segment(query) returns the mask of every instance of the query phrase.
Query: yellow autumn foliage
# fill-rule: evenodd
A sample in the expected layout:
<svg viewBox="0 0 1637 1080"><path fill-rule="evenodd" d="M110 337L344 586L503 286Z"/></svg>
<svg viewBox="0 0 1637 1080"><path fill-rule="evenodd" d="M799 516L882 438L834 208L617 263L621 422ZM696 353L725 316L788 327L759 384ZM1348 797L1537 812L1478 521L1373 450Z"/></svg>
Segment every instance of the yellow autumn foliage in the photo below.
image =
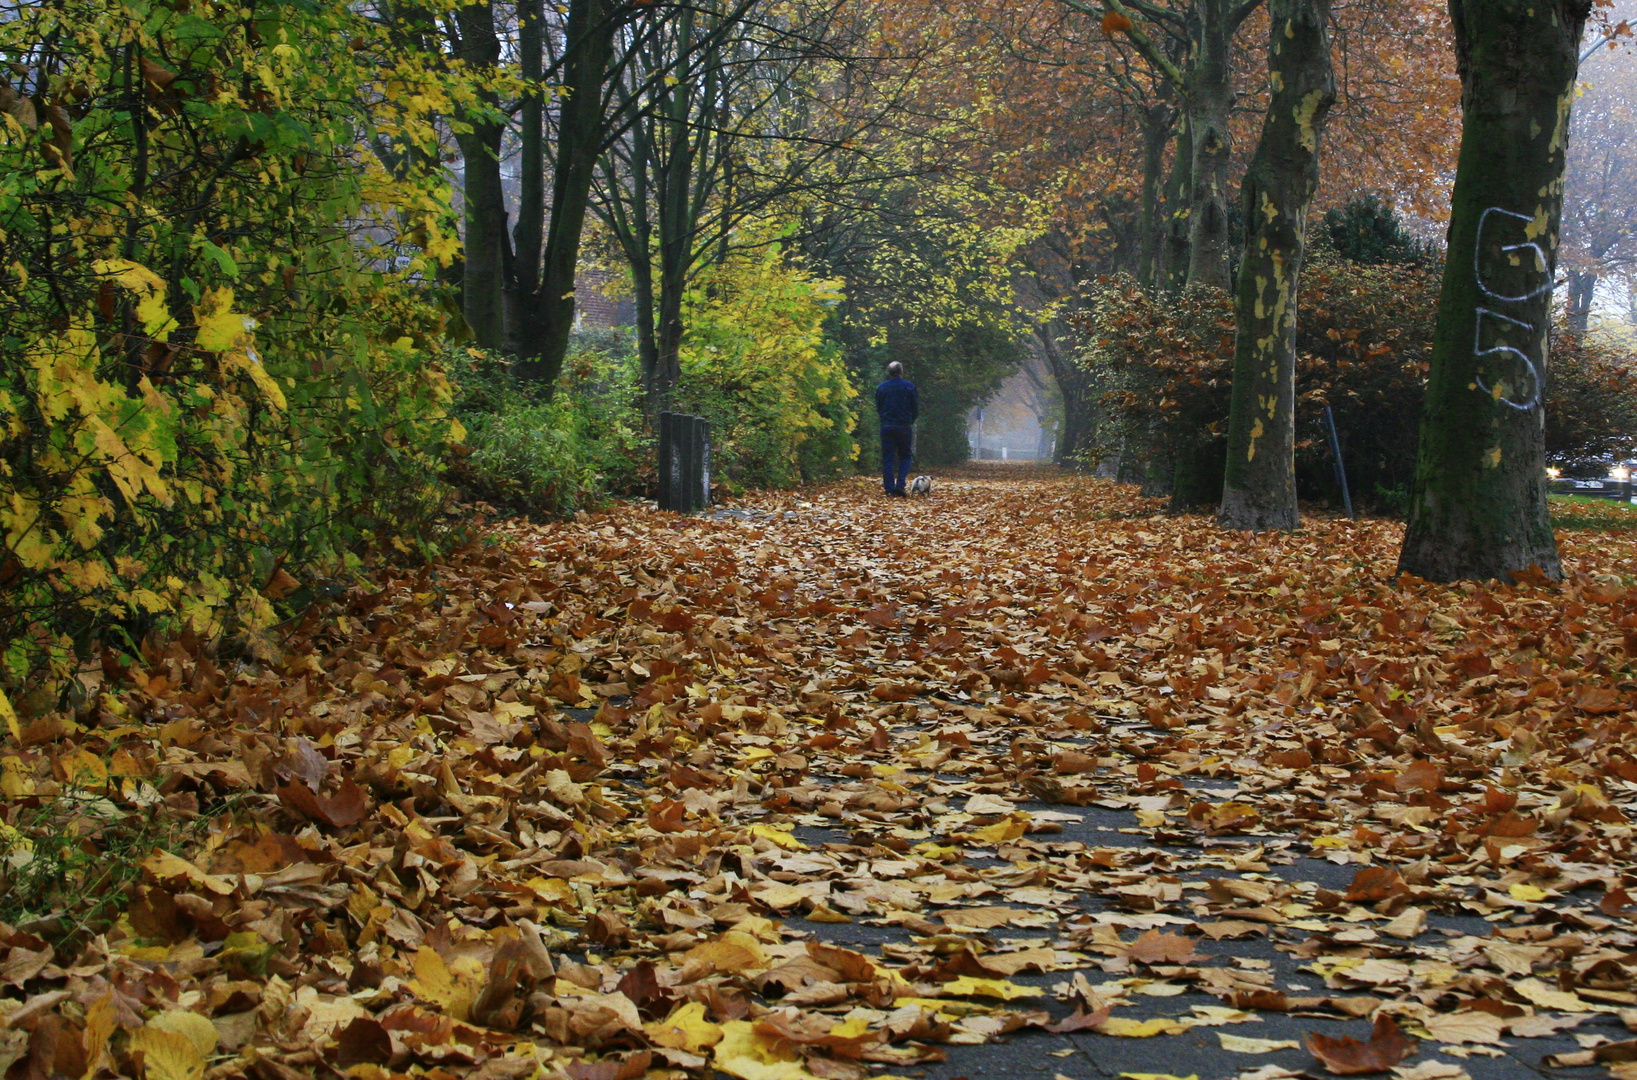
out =
<svg viewBox="0 0 1637 1080"><path fill-rule="evenodd" d="M439 73L346 5L285 6L258 12L252 26L236 8L90 0L69 8L35 4L0 26L0 52L29 61L10 65L4 86L33 104L0 123L0 679L19 704L105 647L133 656L149 631L237 632L253 650L273 647L267 633L293 580L297 602L377 549L402 550L431 541L446 492L439 478L446 445L459 438L439 348L443 316L423 282L459 249L431 141L430 110L450 92Z"/></svg>

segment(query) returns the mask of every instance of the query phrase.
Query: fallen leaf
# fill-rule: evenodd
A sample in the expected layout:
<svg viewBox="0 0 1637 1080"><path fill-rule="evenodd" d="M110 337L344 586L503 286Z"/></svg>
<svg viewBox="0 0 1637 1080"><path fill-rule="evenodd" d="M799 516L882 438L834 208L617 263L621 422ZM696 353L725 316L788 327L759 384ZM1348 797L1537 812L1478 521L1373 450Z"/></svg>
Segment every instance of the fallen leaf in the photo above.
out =
<svg viewBox="0 0 1637 1080"><path fill-rule="evenodd" d="M1369 1041L1363 1042L1351 1037L1335 1037L1311 1032L1307 1037L1307 1049L1328 1071L1340 1075L1354 1075L1385 1071L1415 1051L1417 1043L1403 1034L1392 1016L1378 1012Z"/></svg>
<svg viewBox="0 0 1637 1080"><path fill-rule="evenodd" d="M1223 1050L1237 1053L1258 1054L1289 1049L1300 1049L1301 1044L1294 1040L1273 1040L1239 1036L1226 1032L1218 1031L1217 1036Z"/></svg>

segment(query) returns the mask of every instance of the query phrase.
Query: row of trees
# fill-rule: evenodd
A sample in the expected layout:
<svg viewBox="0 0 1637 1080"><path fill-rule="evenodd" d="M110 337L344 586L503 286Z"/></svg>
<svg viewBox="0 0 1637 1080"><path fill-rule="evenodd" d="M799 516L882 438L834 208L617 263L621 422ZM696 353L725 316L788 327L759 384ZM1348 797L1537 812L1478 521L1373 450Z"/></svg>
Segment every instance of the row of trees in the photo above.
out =
<svg viewBox="0 0 1637 1080"><path fill-rule="evenodd" d="M1553 278L1559 249L1566 158L1582 33L1594 4L1487 4L1481 16L1450 4L1464 124L1450 213L1449 243L1434 334L1402 568L1435 579L1500 576L1534 566L1555 577L1559 571L1546 508L1543 413ZM1227 528L1259 530L1296 527L1295 443L1298 287L1327 118L1336 100L1329 5L1315 0L1266 3L1267 105L1256 150L1243 168L1238 222L1227 215L1221 195L1233 130L1222 119L1234 93L1218 69L1231 64L1226 44L1262 5L1211 2L1160 4L1101 0L1101 26L1143 60L1160 93L1176 101L1169 193L1158 184L1158 137L1145 144L1135 257L1127 266L1151 289L1213 291L1234 283L1232 392L1225 432L1177 431L1160 452L1171 461L1179 502L1222 476L1218 523ZM1242 239L1236 267L1228 264L1225 239L1234 225ZM1156 206L1173 205L1168 233L1155 234ZM1167 247L1183 250L1179 220L1188 221L1186 273ZM1149 133L1164 132L1164 112L1150 111Z"/></svg>
<svg viewBox="0 0 1637 1080"><path fill-rule="evenodd" d="M1054 371L1075 421L1094 416L1102 391L1076 359L1070 319L1088 303L1080 282L1123 269L1152 291L1219 289L1237 278L1234 465L1223 523L1267 527L1289 522L1293 302L1321 133L1334 195L1390 186L1403 204L1434 212L1459 89L1469 123L1432 369L1430 424L1412 510L1429 552L1464 527L1509 567L1524 558L1551 567L1539 506L1539 372L1571 85L1584 4L1505 2L1461 32L1460 79L1424 58L1448 28L1434 0L1363 0L1329 12L1319 0L969 0L697 0L504 0L234 9L161 0L88 1L69 10L15 1L0 11L0 274L0 459L3 476L0 626L13 656L83 657L113 626L131 636L166 618L207 631L273 625L291 594L350 561L436 533L445 494L438 472L464 434L452 413L461 339L511 358L513 373L545 394L591 394L565 367L577 269L589 255L624 266L635 302L639 384L649 414L670 402L718 408L747 434L776 402L781 438L741 457L775 456L777 483L841 467L853 455L851 394L888 358L907 359L926 396L926 457L964 454L961 417L1031 349ZM1078 421L1062 440L1071 455L1096 433ZM1330 54L1345 56L1330 105ZM1608 268L1622 247L1589 245Z"/></svg>

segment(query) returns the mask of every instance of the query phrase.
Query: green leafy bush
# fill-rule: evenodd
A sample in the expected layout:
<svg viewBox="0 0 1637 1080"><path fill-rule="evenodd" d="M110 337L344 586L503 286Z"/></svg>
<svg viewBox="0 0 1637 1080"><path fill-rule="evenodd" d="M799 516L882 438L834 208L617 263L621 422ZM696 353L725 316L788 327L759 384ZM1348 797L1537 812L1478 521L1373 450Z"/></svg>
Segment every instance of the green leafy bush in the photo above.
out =
<svg viewBox="0 0 1637 1080"><path fill-rule="evenodd" d="M1437 252L1433 244L1414 238L1400 221L1391 205L1374 194L1354 197L1342 207L1329 209L1324 216L1324 228L1314 234L1315 247L1326 246L1342 258L1355 263L1372 264L1398 264L1437 261Z"/></svg>
<svg viewBox="0 0 1637 1080"><path fill-rule="evenodd" d="M705 271L688 295L684 316L688 329L682 345L681 372L673 406L678 410L703 415L711 422L713 480L735 487L784 487L850 472L855 456L853 401L857 393L848 377L840 346L827 338L824 327L839 294L834 283L816 278L791 263L776 243L744 251Z"/></svg>
<svg viewBox="0 0 1637 1080"><path fill-rule="evenodd" d="M639 465L651 456L651 437L645 434L638 405L638 368L626 342L605 336L592 342L580 341L572 349L556 392L547 402L528 385L514 380L501 360L474 349L461 380L462 395L456 411L468 430L466 445L451 475L466 495L509 509L537 516L562 516L596 505L610 495L635 492L643 481Z"/></svg>
<svg viewBox="0 0 1637 1080"><path fill-rule="evenodd" d="M213 5L88 0L70 5L20 5L0 25L0 53L12 59L0 80L0 643L5 661L0 683L55 682L104 645L128 650L149 631L234 635L249 649L276 646L269 632L288 612L280 598L381 552L402 553L437 542L447 490L440 480L444 456L461 435L449 415L441 314L421 285L458 247L435 155L409 156L406 131L433 134L407 82L384 63L386 33L349 5L286 4L250 11Z"/></svg>

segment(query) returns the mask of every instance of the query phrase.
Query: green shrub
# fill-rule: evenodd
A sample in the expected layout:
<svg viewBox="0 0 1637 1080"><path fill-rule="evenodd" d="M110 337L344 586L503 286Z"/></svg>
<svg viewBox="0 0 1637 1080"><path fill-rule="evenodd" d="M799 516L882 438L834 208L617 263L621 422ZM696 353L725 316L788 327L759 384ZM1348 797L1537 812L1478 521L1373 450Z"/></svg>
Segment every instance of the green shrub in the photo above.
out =
<svg viewBox="0 0 1637 1080"><path fill-rule="evenodd" d="M858 450L853 438L855 389L848 377L840 346L826 336L825 325L839 296L834 283L821 280L793 265L776 243L737 254L702 273L695 289L688 294L685 318L688 328L681 352L681 375L673 402L676 409L705 416L711 423L713 481L732 487L782 487L850 472Z"/></svg>
<svg viewBox="0 0 1637 1080"><path fill-rule="evenodd" d="M442 316L422 285L458 247L434 154L410 158L399 134L412 128L379 59L387 33L350 5L278 4L255 12L215 5L93 0L75 5L16 5L0 24L0 53L11 59L0 86L0 330L0 682L25 693L64 678L103 647L126 648L150 632L233 636L247 648L270 647L270 629L292 612L284 597L382 552L401 556L442 536L443 459L460 434L448 416ZM389 174L372 149L405 161Z"/></svg>
<svg viewBox="0 0 1637 1080"><path fill-rule="evenodd" d="M629 352L618 353L589 347L582 341L569 355L555 395L548 401L510 375L503 360L471 349L469 367L461 376L461 396L456 412L469 432L464 453L451 475L467 496L535 516L562 516L597 505L610 495L635 492L642 483L641 464L651 456L651 436L646 435L637 402L639 390L636 362ZM619 347L618 340L597 341L608 350Z"/></svg>

